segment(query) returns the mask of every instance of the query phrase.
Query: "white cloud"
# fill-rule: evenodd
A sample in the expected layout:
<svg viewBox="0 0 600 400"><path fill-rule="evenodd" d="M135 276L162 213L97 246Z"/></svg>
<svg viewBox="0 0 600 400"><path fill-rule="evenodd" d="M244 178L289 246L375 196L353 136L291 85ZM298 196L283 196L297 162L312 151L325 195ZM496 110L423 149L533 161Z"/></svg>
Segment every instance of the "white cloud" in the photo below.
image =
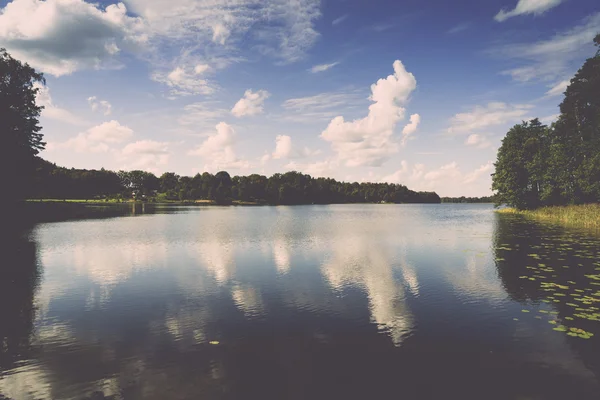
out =
<svg viewBox="0 0 600 400"><path fill-rule="evenodd" d="M487 163L483 165L471 172L464 175L462 183L469 184L475 182L485 175L490 175L494 168L492 161L488 161Z"/></svg>
<svg viewBox="0 0 600 400"><path fill-rule="evenodd" d="M339 165L336 160L326 160L312 163L303 163L291 161L283 167L289 171L298 171L312 176L313 177L332 177L334 174L334 172Z"/></svg>
<svg viewBox="0 0 600 400"><path fill-rule="evenodd" d="M406 175L409 170L409 165L407 161L403 160L401 162L401 168L393 173L383 177L381 180L382 182L397 183L401 183L406 179Z"/></svg>
<svg viewBox="0 0 600 400"><path fill-rule="evenodd" d="M214 53L224 48L229 52L235 52L237 44L243 40L245 44L285 62L294 62L304 57L305 53L313 44L319 35L314 28L315 21L320 17L319 0L295 0L291 2L278 0L215 0L205 1L183 0L172 0L168 2L161 0L125 0L129 7L146 21L150 35L155 41L169 41L180 46L193 47L205 52Z"/></svg>
<svg viewBox="0 0 600 400"><path fill-rule="evenodd" d="M550 97L559 96L563 94L566 90L570 83L570 80L564 80L559 82L554 85L545 93L546 97Z"/></svg>
<svg viewBox="0 0 600 400"><path fill-rule="evenodd" d="M338 25L347 19L349 17L348 13L337 18L332 21L332 25L334 26Z"/></svg>
<svg viewBox="0 0 600 400"><path fill-rule="evenodd" d="M72 150L78 153L101 153L108 152L110 148L106 143L100 143L89 140L88 136L84 133L79 133L78 135L63 142L56 143L52 142L48 142L46 149L48 151L53 151L59 149L67 149Z"/></svg>
<svg viewBox="0 0 600 400"><path fill-rule="evenodd" d="M152 75L155 79L185 93L203 94L211 90L211 85L202 83L194 74L204 73L209 67L219 69L240 58L240 43L252 51L270 55L284 63L301 60L319 37L314 25L320 14L320 0L212 0L206 1L184 0L124 0L127 6L121 3L105 6L80 0L14 0L0 10L0 42L17 58L28 62L40 70L58 76L68 74L81 69L114 68L122 67L118 55L128 52L134 52L151 62L158 71ZM186 58L195 62L175 63L168 58L181 48ZM184 73L177 73L177 68L182 68Z"/></svg>
<svg viewBox="0 0 600 400"><path fill-rule="evenodd" d="M69 111L54 104L51 96L49 87L36 82L33 87L38 90L36 97L36 104L45 108L42 111L42 117L48 118L68 123L74 125L86 125L87 121L82 118L75 115Z"/></svg>
<svg viewBox="0 0 600 400"><path fill-rule="evenodd" d="M13 0L2 9L0 15L0 41L14 57L27 62L39 70L57 76L69 74L81 69L115 68L120 65L115 57L123 49L134 50L145 42L144 25L141 19L128 16L126 8L122 3L108 5L103 11L98 5L79 0Z"/></svg>
<svg viewBox="0 0 600 400"><path fill-rule="evenodd" d="M110 145L122 143L133 135L133 130L127 127L122 125L116 120L111 121L95 126L62 143L49 143L46 150L51 150L63 148L70 149L80 153L93 153L106 152L110 150Z"/></svg>
<svg viewBox="0 0 600 400"><path fill-rule="evenodd" d="M206 101L202 102L197 102L189 104L184 107L184 113L179 117L178 122L181 125L198 127L204 124L210 124L214 127L214 121L222 119L228 115L230 111L228 109L222 108L218 102L214 101Z"/></svg>
<svg viewBox="0 0 600 400"><path fill-rule="evenodd" d="M150 140L140 140L126 145L121 151L120 158L126 162L124 169L130 170L133 169L140 169L155 172L157 171L157 167L167 165L170 155L168 142L161 142Z"/></svg>
<svg viewBox="0 0 600 400"><path fill-rule="evenodd" d="M245 91L244 95L234 106L230 112L236 117L251 116L263 113L264 110L263 107L265 101L270 95L270 93L264 90L259 90L254 92L250 89Z"/></svg>
<svg viewBox="0 0 600 400"><path fill-rule="evenodd" d="M156 72L152 74L152 79L160 83L165 84L171 88L170 92L171 96L208 95L215 93L216 85L201 77L209 68L205 64L201 64L193 66L179 66L166 73L160 72Z"/></svg>
<svg viewBox="0 0 600 400"><path fill-rule="evenodd" d="M402 143L405 144L410 135L416 132L416 131L421 120L419 114L412 114L410 117L409 123L403 128L402 133L403 136Z"/></svg>
<svg viewBox="0 0 600 400"><path fill-rule="evenodd" d="M92 96L87 99L89 104L90 104L92 111L101 110L105 116L107 116L111 114L112 110L112 106L108 101L104 100L98 100L96 96Z"/></svg>
<svg viewBox="0 0 600 400"><path fill-rule="evenodd" d="M297 149L293 147L291 137L286 135L278 135L276 138L276 144L275 149L271 156L274 159L280 159L287 158L287 159L308 157L314 155L321 153L319 150L313 151L306 147L302 149ZM264 161L268 161L268 157L267 159Z"/></svg>
<svg viewBox="0 0 600 400"><path fill-rule="evenodd" d="M494 18L497 22L502 22L509 18L521 15L531 14L538 15L542 14L547 11L559 5L564 0L519 0L515 8L509 11L503 9L498 12Z"/></svg>
<svg viewBox="0 0 600 400"><path fill-rule="evenodd" d="M403 184L413 190L434 191L441 196L476 196L491 195L491 173L493 170L493 162L489 161L485 164L471 171L464 173L457 162L451 162L443 165L437 168L429 169L423 164L415 164L411 168L407 161L403 161L399 170L381 179L382 182L386 182Z"/></svg>
<svg viewBox="0 0 600 400"><path fill-rule="evenodd" d="M286 135L278 135L276 138L276 145L275 150L271 156L275 159L288 158L292 152L292 144L291 137Z"/></svg>
<svg viewBox="0 0 600 400"><path fill-rule="evenodd" d="M549 39L530 43L518 43L495 47L488 52L500 58L520 60L526 64L501 72L519 81L528 81L533 79L552 80L563 78L578 68L582 60L594 54L593 39L600 30L600 12L587 16L580 24L569 30L557 33Z"/></svg>
<svg viewBox="0 0 600 400"><path fill-rule="evenodd" d="M309 69L310 72L314 73L323 72L328 70L339 64L339 62L335 62L328 64L324 64L316 65Z"/></svg>
<svg viewBox="0 0 600 400"><path fill-rule="evenodd" d="M263 166L271 159L271 155L269 154L264 154L259 160L261 165L263 165Z"/></svg>
<svg viewBox="0 0 600 400"><path fill-rule="evenodd" d="M492 102L485 106L476 106L469 112L456 114L450 121L451 126L446 131L451 134L464 134L483 129L492 126L519 121L525 118L527 114L532 107L531 105L511 105L500 102Z"/></svg>
<svg viewBox="0 0 600 400"><path fill-rule="evenodd" d="M237 157L235 149L236 139L236 135L232 126L224 122L221 122L216 125L216 133L211 135L199 146L195 149L188 152L189 155L203 157L206 163L203 170L210 171L214 171L232 169L245 169L250 167L250 163Z"/></svg>
<svg viewBox="0 0 600 400"><path fill-rule="evenodd" d="M369 106L368 116L347 123L342 116L335 117L321 134L321 138L331 143L332 147L341 161L348 166L360 166L364 165L379 166L393 154L398 151L399 147L394 137L394 130L398 122L404 118L405 110L401 105L406 103L411 93L416 87L416 80L412 74L407 72L401 61L397 60L393 63L394 74L379 80L371 86L371 93L370 100L374 103Z"/></svg>
<svg viewBox="0 0 600 400"><path fill-rule="evenodd" d="M197 74L203 74L208 71L210 70L210 66L207 64L197 64L194 68L194 72Z"/></svg>
<svg viewBox="0 0 600 400"><path fill-rule="evenodd" d="M461 173L456 162L451 162L453 163L446 164L435 170L430 171L424 174L423 178L427 181L436 182L442 179L445 180L460 180Z"/></svg>
<svg viewBox="0 0 600 400"><path fill-rule="evenodd" d="M491 142L489 142L486 138L481 135L477 134L472 134L470 135L469 135L465 142L465 144L469 146L473 146L479 148L486 148L490 146L491 146Z"/></svg>
<svg viewBox="0 0 600 400"><path fill-rule="evenodd" d="M339 114L341 110L348 110L357 107L365 102L356 92L348 91L340 92L327 92L305 97L288 99L281 106L288 112L283 118L289 121L305 123L313 123L320 120L330 120L334 117Z"/></svg>
<svg viewBox="0 0 600 400"><path fill-rule="evenodd" d="M312 96L288 99L281 105L285 108L294 111L306 111L307 109L318 110L344 105L347 99L348 93L338 93L328 92Z"/></svg>

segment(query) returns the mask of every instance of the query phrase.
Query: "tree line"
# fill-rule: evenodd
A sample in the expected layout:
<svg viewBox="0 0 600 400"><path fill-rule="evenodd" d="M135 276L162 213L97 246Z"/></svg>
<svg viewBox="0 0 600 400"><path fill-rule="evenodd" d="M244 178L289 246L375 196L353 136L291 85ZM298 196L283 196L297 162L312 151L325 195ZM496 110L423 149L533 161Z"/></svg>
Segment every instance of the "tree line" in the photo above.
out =
<svg viewBox="0 0 600 400"><path fill-rule="evenodd" d="M441 203L494 203L494 196L470 197L461 196L459 197L441 197Z"/></svg>
<svg viewBox="0 0 600 400"><path fill-rule="evenodd" d="M383 183L349 183L327 178L316 178L294 171L268 177L256 174L232 177L224 170L213 175L207 172L191 177L165 173L158 177L151 173L139 170L131 171L87 170L61 167L39 158L38 153L45 148L39 123L39 117L43 107L36 104L37 83L46 84L43 74L37 72L27 64L13 58L4 49L0 48L0 159L0 178L4 187L11 188L0 196L2 201L13 202L29 198L78 199L117 199L176 200L183 201L205 199L224 204L236 201L276 204L377 203L381 202L402 203L440 203L440 197L435 192L415 192L402 185Z"/></svg>
<svg viewBox="0 0 600 400"><path fill-rule="evenodd" d="M496 203L509 205L521 209L533 209L544 206L595 203L600 202L600 47L595 55L587 60L570 81L560 105L560 114L557 120L549 126L541 123L537 118L514 126L508 131L498 151L495 172L492 176L492 188L496 195ZM594 39L595 46L600 46L600 33Z"/></svg>
<svg viewBox="0 0 600 400"><path fill-rule="evenodd" d="M211 200L221 204L227 204L233 201L252 202L262 204L319 204L342 203L440 203L440 197L435 192L415 192L400 184L376 183L341 182L328 178L314 178L308 175L293 171L282 174L278 172L270 177L257 174L231 177L227 171L221 171L214 174L206 172L189 177L167 172L158 177L149 172L137 170L131 171L90 170L59 167L38 157L34 184L28 197L35 198L68 199L120 199L143 198L150 201L171 200L178 201Z"/></svg>

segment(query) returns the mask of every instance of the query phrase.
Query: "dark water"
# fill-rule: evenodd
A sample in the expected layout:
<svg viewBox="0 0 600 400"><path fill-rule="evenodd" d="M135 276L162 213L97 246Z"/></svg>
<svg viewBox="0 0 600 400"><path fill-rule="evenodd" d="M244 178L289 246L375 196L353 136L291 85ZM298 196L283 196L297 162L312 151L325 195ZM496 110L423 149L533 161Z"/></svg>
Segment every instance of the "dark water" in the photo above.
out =
<svg viewBox="0 0 600 400"><path fill-rule="evenodd" d="M30 229L5 231L1 244L3 259L0 266L0 398L19 399L411 399L599 399L600 395L600 238L584 233L530 223L511 216L495 215L490 205L339 205L282 207L184 207L136 209L136 216L39 224Z"/></svg>

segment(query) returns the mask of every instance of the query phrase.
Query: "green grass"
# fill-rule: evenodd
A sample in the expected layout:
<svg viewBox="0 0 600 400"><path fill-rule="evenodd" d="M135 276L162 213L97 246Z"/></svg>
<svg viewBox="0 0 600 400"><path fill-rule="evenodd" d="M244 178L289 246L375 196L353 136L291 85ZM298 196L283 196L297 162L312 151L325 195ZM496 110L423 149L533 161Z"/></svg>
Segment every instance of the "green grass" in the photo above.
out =
<svg viewBox="0 0 600 400"><path fill-rule="evenodd" d="M504 208L495 211L502 213L523 215L527 217L567 225L591 228L600 229L600 204L590 204L586 205L577 205L563 206L545 207L534 210L517 210L513 208Z"/></svg>

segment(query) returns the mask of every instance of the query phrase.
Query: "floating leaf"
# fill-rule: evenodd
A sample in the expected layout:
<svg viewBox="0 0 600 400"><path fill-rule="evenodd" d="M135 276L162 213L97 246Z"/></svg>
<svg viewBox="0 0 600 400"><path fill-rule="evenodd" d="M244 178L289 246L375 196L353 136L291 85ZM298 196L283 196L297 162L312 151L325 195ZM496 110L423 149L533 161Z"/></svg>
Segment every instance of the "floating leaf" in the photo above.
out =
<svg viewBox="0 0 600 400"><path fill-rule="evenodd" d="M561 326L558 326L554 328L553 329L553 330L562 332L566 332L567 330L568 329L564 326L560 325Z"/></svg>

